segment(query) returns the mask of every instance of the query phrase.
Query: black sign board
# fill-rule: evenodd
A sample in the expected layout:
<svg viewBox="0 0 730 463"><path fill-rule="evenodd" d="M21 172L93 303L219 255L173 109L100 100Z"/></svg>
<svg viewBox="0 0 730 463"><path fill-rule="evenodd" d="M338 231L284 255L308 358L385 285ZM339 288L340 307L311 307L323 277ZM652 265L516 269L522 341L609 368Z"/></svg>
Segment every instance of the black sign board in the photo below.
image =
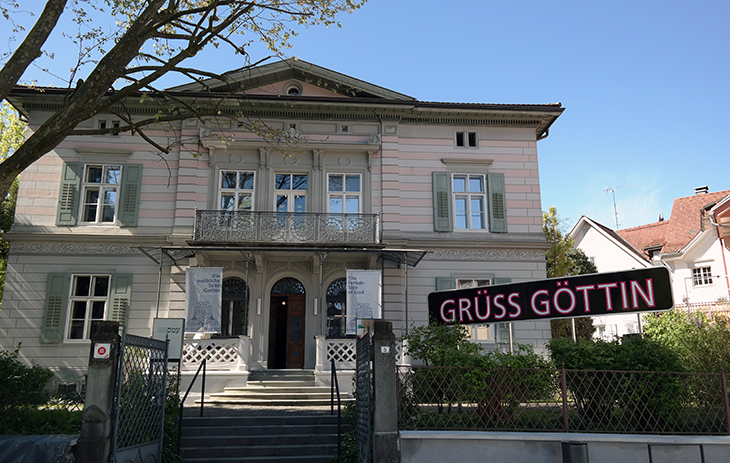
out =
<svg viewBox="0 0 730 463"><path fill-rule="evenodd" d="M672 308L674 304L669 273L665 267L654 267L646 269L555 278L545 280L435 292L429 294L428 299L430 319L438 323L478 324L540 319L570 318L611 314L664 311Z"/></svg>

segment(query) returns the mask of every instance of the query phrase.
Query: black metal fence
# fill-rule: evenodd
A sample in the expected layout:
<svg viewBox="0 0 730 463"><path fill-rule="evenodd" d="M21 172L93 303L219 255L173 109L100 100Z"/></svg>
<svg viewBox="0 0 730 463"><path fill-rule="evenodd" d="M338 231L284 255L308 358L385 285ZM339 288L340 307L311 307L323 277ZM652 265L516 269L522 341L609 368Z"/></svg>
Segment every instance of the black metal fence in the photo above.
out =
<svg viewBox="0 0 730 463"><path fill-rule="evenodd" d="M118 462L147 463L160 463L161 454L167 375L167 342L125 334L122 339L120 352L115 412L114 457Z"/></svg>
<svg viewBox="0 0 730 463"><path fill-rule="evenodd" d="M371 355L372 345L372 340L369 332L357 341L356 380L356 394L357 400L356 407L357 421L356 425L357 447L357 463L370 463L372 460L372 415L371 411L372 403Z"/></svg>
<svg viewBox="0 0 730 463"><path fill-rule="evenodd" d="M398 367L399 429L577 432L663 434L730 435L730 417L727 382L724 374L629 371L606 371L551 369L494 369L446 367Z"/></svg>

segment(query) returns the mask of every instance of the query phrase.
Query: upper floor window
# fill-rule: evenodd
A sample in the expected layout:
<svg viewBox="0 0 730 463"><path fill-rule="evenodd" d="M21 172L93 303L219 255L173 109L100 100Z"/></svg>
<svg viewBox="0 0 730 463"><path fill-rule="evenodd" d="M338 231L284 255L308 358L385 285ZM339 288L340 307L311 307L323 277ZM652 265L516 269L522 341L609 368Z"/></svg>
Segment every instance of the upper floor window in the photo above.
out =
<svg viewBox="0 0 730 463"><path fill-rule="evenodd" d="M335 213L359 213L361 209L361 176L358 174L329 174L328 179L328 212Z"/></svg>
<svg viewBox="0 0 730 463"><path fill-rule="evenodd" d="M89 339L93 324L107 318L107 305L110 287L110 275L73 275L72 282L67 339Z"/></svg>
<svg viewBox="0 0 730 463"><path fill-rule="evenodd" d="M244 171L222 171L220 185L220 208L223 210L244 210L248 211L252 210L254 186L254 172Z"/></svg>
<svg viewBox="0 0 730 463"><path fill-rule="evenodd" d="M102 130L106 129L111 128L117 129L121 127L121 124L119 120L102 119L98 121L98 128ZM116 136L120 135L120 131L115 131L107 134L107 135Z"/></svg>
<svg viewBox="0 0 730 463"><path fill-rule="evenodd" d="M276 212L306 212L306 196L308 180L307 174L275 174L275 204Z"/></svg>
<svg viewBox="0 0 730 463"><path fill-rule="evenodd" d="M706 267L693 268L692 272L693 286L701 286L714 284L713 283L711 271L711 267L708 266Z"/></svg>
<svg viewBox="0 0 730 463"><path fill-rule="evenodd" d="M83 182L83 202L81 222L90 223L115 223L116 217L118 194L118 190L121 178L121 166L117 165L87 165L85 168Z"/></svg>
<svg viewBox="0 0 730 463"><path fill-rule="evenodd" d="M477 140L478 140L476 131L471 131L461 130L455 132L455 143L456 147L477 147Z"/></svg>
<svg viewBox="0 0 730 463"><path fill-rule="evenodd" d="M486 201L485 180L484 175L475 175L453 175L453 189L455 229L486 229Z"/></svg>

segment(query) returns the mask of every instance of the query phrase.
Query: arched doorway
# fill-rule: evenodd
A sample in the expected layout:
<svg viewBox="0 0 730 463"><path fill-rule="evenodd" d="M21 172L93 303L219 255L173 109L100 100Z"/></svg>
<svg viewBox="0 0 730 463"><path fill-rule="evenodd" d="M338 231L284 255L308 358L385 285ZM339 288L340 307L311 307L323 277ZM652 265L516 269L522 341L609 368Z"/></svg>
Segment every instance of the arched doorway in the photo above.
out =
<svg viewBox="0 0 730 463"><path fill-rule="evenodd" d="M340 278L332 282L329 286L326 293L327 299L327 338L340 338L345 337L346 331L346 289L346 278Z"/></svg>
<svg viewBox="0 0 730 463"><path fill-rule="evenodd" d="M224 336L234 337L248 334L248 303L249 293L246 283L243 279L235 277L223 278L222 285L221 335Z"/></svg>
<svg viewBox="0 0 730 463"><path fill-rule="evenodd" d="M268 369L301 369L304 365L304 339L305 317L305 293L304 286L297 280L293 278L283 278L275 283L271 290L270 303Z"/></svg>

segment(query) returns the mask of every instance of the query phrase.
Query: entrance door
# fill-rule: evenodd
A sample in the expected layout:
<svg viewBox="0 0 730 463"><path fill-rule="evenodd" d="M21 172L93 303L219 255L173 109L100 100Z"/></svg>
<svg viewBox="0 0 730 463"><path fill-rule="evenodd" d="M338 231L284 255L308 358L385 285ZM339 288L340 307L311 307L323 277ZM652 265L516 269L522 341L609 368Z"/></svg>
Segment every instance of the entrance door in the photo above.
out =
<svg viewBox="0 0 730 463"><path fill-rule="evenodd" d="M300 369L304 367L305 296L303 286L295 279L288 278L279 281L272 289L270 311L268 365L269 369Z"/></svg>

